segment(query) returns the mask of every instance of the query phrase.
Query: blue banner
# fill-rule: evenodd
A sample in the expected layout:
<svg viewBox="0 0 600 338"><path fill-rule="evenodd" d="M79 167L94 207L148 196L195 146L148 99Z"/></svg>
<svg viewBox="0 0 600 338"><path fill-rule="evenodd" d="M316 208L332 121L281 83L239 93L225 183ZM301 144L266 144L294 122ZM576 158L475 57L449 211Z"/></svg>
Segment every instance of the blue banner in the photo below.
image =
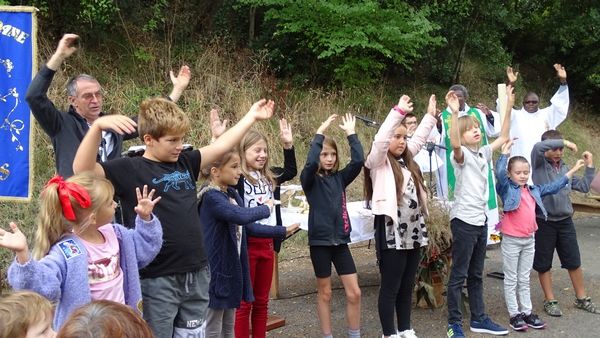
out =
<svg viewBox="0 0 600 338"><path fill-rule="evenodd" d="M34 7L8 6L0 6L0 199L7 200L29 200L31 196L32 184L32 127L30 110L24 98L35 68L36 38Z"/></svg>

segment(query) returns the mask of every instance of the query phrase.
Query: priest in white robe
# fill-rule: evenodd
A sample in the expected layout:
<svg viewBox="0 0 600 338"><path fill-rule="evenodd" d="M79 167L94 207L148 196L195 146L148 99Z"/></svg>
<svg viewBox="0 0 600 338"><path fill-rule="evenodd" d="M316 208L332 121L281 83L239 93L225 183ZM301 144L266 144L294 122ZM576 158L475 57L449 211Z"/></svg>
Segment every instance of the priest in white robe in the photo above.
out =
<svg viewBox="0 0 600 338"><path fill-rule="evenodd" d="M545 131L556 129L567 117L569 105L569 91L567 83L567 73L564 67L559 64L555 64L554 67L560 82L560 86L550 101L550 106L539 109L540 100L538 94L531 92L527 93L523 99L523 107L518 110L513 108L510 133L512 138L518 138L514 142L511 151L511 156L523 156L531 163L530 157L533 147L536 143L541 141L541 136ZM517 80L518 76L518 72L513 72L512 67L507 67L507 74L509 82L513 85Z"/></svg>

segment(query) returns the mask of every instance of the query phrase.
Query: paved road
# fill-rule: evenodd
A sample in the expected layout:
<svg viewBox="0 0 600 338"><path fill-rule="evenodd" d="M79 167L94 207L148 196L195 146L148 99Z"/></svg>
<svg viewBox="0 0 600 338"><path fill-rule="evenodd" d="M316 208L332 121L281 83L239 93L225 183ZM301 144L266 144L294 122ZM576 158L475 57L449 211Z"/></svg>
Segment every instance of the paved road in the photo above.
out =
<svg viewBox="0 0 600 338"><path fill-rule="evenodd" d="M269 337L321 337L315 306L314 277L309 257L302 257L281 264L280 284L281 295L287 299L271 300L271 311L286 317L286 326L269 332ZM542 305L543 297L536 273L532 273L531 291L534 308L549 325L543 330L529 330L525 333L511 331L510 336L545 337L600 337L600 316L587 313L573 307L574 293L566 271L561 270L557 257L554 259L554 290L557 298L562 306L564 317L552 318L544 314ZM364 247L352 249L357 265L363 297L362 304L362 331L363 337L373 338L382 336L377 314L378 274L375 263L373 246L369 249ZM576 225L582 257L586 287L589 295L600 305L600 217L591 217L576 218ZM446 309L444 307L435 310L413 309L412 322L418 337L445 337ZM507 326L508 316L503 296L502 280L485 277L484 284L486 310L493 319ZM344 299L343 290L337 289L334 293L332 307L334 337L347 337L344 316ZM502 271L500 247L489 249L485 268L486 272ZM492 337L485 335L471 334L467 331L467 337ZM340 286L337 277L333 286Z"/></svg>

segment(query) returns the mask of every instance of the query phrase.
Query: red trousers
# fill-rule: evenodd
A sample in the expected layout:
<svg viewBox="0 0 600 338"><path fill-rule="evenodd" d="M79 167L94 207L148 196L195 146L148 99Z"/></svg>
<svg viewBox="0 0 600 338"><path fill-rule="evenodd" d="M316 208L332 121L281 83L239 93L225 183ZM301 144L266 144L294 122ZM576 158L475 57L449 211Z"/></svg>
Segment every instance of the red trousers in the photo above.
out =
<svg viewBox="0 0 600 338"><path fill-rule="evenodd" d="M273 238L264 238L248 237L248 250L250 274L255 301L251 303L242 301L240 308L236 310L235 327L235 338L245 338L250 336L249 325L251 318L252 336L255 338L262 338L266 337L266 329L268 310L269 293L271 287L274 263L274 259Z"/></svg>

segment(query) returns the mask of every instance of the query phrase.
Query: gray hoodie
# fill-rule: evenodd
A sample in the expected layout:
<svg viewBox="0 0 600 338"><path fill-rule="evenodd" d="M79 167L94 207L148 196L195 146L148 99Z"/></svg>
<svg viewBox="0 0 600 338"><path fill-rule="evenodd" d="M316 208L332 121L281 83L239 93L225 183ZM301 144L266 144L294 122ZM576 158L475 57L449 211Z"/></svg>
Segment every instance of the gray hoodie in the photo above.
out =
<svg viewBox="0 0 600 338"><path fill-rule="evenodd" d="M543 197L543 204L548 213L547 221L558 221L563 220L573 215L573 207L569 195L572 189L578 191L586 193L589 192L591 182L595 174L595 167L586 167L584 177L573 176L568 185L557 193ZM548 150L561 147L564 147L564 139L548 139L534 144L531 155L532 179L534 184L538 185L551 183L567 173L569 169L567 165L561 159L557 166L545 157L544 153ZM544 215L540 209L536 207L536 217L544 220Z"/></svg>

